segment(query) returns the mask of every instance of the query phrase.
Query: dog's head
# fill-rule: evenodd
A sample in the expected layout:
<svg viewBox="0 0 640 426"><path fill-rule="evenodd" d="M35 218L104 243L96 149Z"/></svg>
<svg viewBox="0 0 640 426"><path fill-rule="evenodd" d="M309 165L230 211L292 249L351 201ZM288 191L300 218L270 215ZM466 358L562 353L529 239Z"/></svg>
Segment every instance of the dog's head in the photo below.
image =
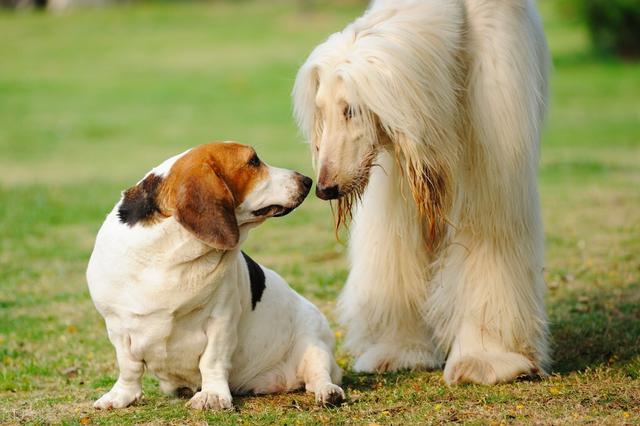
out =
<svg viewBox="0 0 640 426"><path fill-rule="evenodd" d="M441 12L431 14L392 10L372 10L317 47L299 70L293 90L294 112L301 131L310 144L317 175L316 195L323 200L337 200L338 210L337 225L349 218L352 203L358 200L368 184L370 172L382 150L391 153L428 229L428 241L439 241L445 228L445 216L451 205L452 172L458 160L459 147L458 122L461 72L459 66L457 33L449 33L449 27L442 28ZM443 33L442 38L432 31L423 28L437 29Z"/></svg>
<svg viewBox="0 0 640 426"><path fill-rule="evenodd" d="M205 144L192 149L175 159L169 159L170 167L161 166L150 173L135 186L125 191L119 210L120 221L132 227L137 224L148 225L163 218L172 216L185 228L201 241L217 249L227 250L235 247L239 243L240 226L259 223L270 217L284 216L301 204L306 197L312 184L312 180L294 171L271 167L260 160L254 149L249 146L229 142Z"/></svg>
<svg viewBox="0 0 640 426"><path fill-rule="evenodd" d="M309 140L318 175L317 176L316 195L323 200L338 199L363 190L367 183L370 169L375 159L380 140L384 135L377 126L377 118L353 90L353 85L340 73L331 68L315 67L307 76L311 81L306 83L310 85L309 101L314 121L310 125ZM302 75L299 76L296 92L304 90L301 86Z"/></svg>

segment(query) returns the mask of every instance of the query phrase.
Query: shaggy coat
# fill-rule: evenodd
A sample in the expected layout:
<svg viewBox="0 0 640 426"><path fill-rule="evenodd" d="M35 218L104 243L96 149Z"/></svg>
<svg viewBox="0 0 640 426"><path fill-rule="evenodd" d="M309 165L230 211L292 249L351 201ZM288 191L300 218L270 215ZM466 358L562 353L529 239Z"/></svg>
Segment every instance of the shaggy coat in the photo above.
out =
<svg viewBox="0 0 640 426"><path fill-rule="evenodd" d="M339 317L347 329L346 346L356 358L355 371L376 371L409 368L438 368L446 362L444 374L447 383L496 383L543 371L548 361L547 324L544 305L543 238L537 183L539 139L547 101L548 52L538 13L532 0L378 0L359 18L316 48L299 70L293 92L295 117L304 136L309 140L318 175L316 194L324 199L337 199L338 224L353 215L349 245L351 271L338 303Z"/></svg>

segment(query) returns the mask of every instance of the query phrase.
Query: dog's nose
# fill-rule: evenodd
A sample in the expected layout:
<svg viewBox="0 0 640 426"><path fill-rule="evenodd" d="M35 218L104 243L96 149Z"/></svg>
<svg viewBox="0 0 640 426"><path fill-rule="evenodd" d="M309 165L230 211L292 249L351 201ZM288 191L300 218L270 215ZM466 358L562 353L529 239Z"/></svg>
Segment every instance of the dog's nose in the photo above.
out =
<svg viewBox="0 0 640 426"><path fill-rule="evenodd" d="M328 200L335 199L339 197L339 189L338 185L334 185L329 187L322 187L319 183L316 187L316 193L317 197L324 200Z"/></svg>
<svg viewBox="0 0 640 426"><path fill-rule="evenodd" d="M311 187L313 183L312 179L308 177L304 176L303 176L302 180L302 184L304 188L304 189L308 191Z"/></svg>

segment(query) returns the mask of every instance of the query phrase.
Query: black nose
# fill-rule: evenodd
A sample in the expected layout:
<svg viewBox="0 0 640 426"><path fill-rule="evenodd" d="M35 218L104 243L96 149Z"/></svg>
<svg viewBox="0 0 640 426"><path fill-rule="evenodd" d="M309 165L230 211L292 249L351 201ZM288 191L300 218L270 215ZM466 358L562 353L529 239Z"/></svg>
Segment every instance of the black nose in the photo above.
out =
<svg viewBox="0 0 640 426"><path fill-rule="evenodd" d="M302 184L304 188L304 189L308 191L311 187L313 183L312 179L308 177L304 176L303 175Z"/></svg>
<svg viewBox="0 0 640 426"><path fill-rule="evenodd" d="M334 185L329 187L322 187L318 184L316 187L316 193L317 197L324 200L328 200L335 199L339 197L339 189L338 185Z"/></svg>

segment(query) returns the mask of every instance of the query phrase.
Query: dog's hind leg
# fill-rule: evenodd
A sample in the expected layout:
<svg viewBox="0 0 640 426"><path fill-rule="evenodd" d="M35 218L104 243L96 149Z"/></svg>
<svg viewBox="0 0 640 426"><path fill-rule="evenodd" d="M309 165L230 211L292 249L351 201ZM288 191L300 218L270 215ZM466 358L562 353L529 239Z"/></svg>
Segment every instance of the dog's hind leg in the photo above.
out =
<svg viewBox="0 0 640 426"><path fill-rule="evenodd" d="M542 266L530 265L533 257L527 244L508 244L510 250L506 250L506 242L474 241L475 236L461 241L461 245L452 247L442 273L437 275L443 279L430 301L431 307L430 316L437 327L438 336L442 344L450 348L444 374L445 382L452 384L469 382L487 384L512 381L519 376L535 374L544 371L546 358L546 325L543 300Z"/></svg>
<svg viewBox="0 0 640 426"><path fill-rule="evenodd" d="M548 54L541 26L533 0L503 1L466 0L469 29L468 36L470 63L466 90L468 114L465 128L469 129L464 167L460 177L465 193L460 208L461 213L454 244L450 246L443 269L434 276L441 281L431 302L431 318L442 344L450 349L444 376L448 383L476 382L488 384L513 380L517 377L543 371L548 361L547 325L544 306L543 235L537 186L537 165L540 134L546 106Z"/></svg>

